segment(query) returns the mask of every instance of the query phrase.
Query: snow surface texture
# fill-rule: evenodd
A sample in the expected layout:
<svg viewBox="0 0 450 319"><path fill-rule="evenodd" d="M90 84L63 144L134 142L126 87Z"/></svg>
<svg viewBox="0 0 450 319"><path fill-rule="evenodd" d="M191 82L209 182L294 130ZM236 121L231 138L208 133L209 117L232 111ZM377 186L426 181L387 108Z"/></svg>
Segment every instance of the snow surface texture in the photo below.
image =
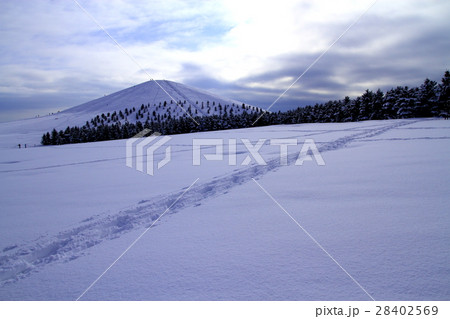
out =
<svg viewBox="0 0 450 319"><path fill-rule="evenodd" d="M289 125L178 135L171 138L172 161L152 177L125 166L125 140L73 145L14 149L4 143L0 145L1 204L0 243L0 300L75 300L149 226L199 177L198 181L80 300L366 300L370 298L253 182L253 177L377 300L448 300L450 296L450 215L450 182L449 177L450 121L426 120L369 121L357 123ZM192 166L192 138L224 138L225 143L235 137L238 142L238 166L229 166L226 156L223 161L202 161L202 166ZM254 145L260 138L297 138L300 146L289 148L289 166L280 165L278 148L265 143L260 152L269 165L239 166L247 154L240 138L249 138ZM302 166L293 166L304 139L314 139L326 163L324 167L308 161ZM5 128L0 126L1 139L16 137ZM162 148L157 156L165 155Z"/></svg>

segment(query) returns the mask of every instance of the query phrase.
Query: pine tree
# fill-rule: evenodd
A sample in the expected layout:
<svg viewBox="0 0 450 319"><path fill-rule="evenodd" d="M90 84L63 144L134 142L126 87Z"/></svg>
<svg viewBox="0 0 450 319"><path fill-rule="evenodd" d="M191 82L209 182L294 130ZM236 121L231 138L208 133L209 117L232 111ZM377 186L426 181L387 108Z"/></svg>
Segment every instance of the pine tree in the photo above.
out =
<svg viewBox="0 0 450 319"><path fill-rule="evenodd" d="M437 116L438 114L438 104L437 87L437 83L427 78L417 91L417 102L415 112L416 117L428 117L432 115Z"/></svg>
<svg viewBox="0 0 450 319"><path fill-rule="evenodd" d="M438 106L439 114L436 115L446 118L447 120L450 114L450 72L447 70L444 75L440 84L439 83L438 92Z"/></svg>

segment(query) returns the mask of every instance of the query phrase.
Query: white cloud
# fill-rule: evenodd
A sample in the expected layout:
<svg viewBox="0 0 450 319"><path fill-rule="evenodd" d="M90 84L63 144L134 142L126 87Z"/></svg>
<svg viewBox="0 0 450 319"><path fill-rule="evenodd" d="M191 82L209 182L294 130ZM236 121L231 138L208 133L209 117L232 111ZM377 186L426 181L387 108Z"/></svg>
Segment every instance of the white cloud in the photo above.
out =
<svg viewBox="0 0 450 319"><path fill-rule="evenodd" d="M123 0L105 1L78 1L115 37L152 77L170 79L182 82L196 77L209 77L225 83L235 83L256 89L282 91L351 23L371 4L373 0L357 1L346 0L336 1L181 1L165 0L136 2ZM52 94L72 94L83 87L93 98L149 79L72 1L10 1L0 2L0 93L28 95L43 93ZM323 61L329 68L327 76L337 84L348 86L348 92L354 92L361 85L378 85L383 83L363 78L361 70L370 57L373 65L411 68L411 63L423 63L430 69L430 58L436 64L435 69L445 69L445 52L438 52L432 41L425 44L430 46L429 52L422 49L420 57L409 51L403 46L415 44L427 34L433 34L439 42L439 48L449 47L445 30L450 31L447 19L450 6L448 1L395 1L379 0L361 21L352 28L330 52L338 56L354 57L351 65L338 61ZM388 81L399 74L384 75L379 78ZM324 87L316 87L314 92L324 92ZM190 69L186 65L197 66Z"/></svg>

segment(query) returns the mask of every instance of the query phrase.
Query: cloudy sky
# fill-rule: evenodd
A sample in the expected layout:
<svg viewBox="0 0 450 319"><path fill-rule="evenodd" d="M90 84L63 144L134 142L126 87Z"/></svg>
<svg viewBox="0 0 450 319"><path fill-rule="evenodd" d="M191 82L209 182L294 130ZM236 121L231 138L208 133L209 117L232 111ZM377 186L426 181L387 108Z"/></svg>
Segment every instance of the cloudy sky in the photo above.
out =
<svg viewBox="0 0 450 319"><path fill-rule="evenodd" d="M268 106L369 7L367 12L274 106L272 111L361 94L366 89L388 89L397 85L418 86L427 77L439 82L445 70L450 69L450 0L379 0L371 7L373 0L245 1L136 0L78 1L123 47L144 69L139 68L95 23L73 0L1 0L0 5L0 121L40 115L70 107L149 80L147 73L154 79L168 79L211 91L218 94L263 107Z"/></svg>

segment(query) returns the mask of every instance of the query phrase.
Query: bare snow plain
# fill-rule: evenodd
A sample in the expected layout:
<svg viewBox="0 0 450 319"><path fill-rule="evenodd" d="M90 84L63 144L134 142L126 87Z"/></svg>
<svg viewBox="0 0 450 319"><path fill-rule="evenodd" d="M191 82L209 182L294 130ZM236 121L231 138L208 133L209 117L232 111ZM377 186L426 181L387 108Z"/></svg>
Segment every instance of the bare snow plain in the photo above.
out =
<svg viewBox="0 0 450 319"><path fill-rule="evenodd" d="M450 121L434 119L411 119L352 123L287 125L171 136L171 162L150 176L125 165L125 140L60 146L16 148L13 141L25 138L3 124L0 137L0 300L182 300L372 300L450 300ZM223 161L209 161L203 158L200 166L193 166L192 139L224 139ZM320 166L314 161L307 161L301 166L294 165L304 139L314 139L326 165ZM269 165L257 165L254 160L248 166L240 165L248 153L242 142L243 137L255 143L260 139L267 139L259 152ZM288 166L280 165L279 147L269 144L273 138L298 139L299 145L289 147ZM233 139L237 140L237 165L228 165L227 142ZM91 284L146 230L144 235L88 290ZM214 153L212 148L204 148L202 153ZM163 147L156 157L163 158ZM177 202L161 217L178 197Z"/></svg>

